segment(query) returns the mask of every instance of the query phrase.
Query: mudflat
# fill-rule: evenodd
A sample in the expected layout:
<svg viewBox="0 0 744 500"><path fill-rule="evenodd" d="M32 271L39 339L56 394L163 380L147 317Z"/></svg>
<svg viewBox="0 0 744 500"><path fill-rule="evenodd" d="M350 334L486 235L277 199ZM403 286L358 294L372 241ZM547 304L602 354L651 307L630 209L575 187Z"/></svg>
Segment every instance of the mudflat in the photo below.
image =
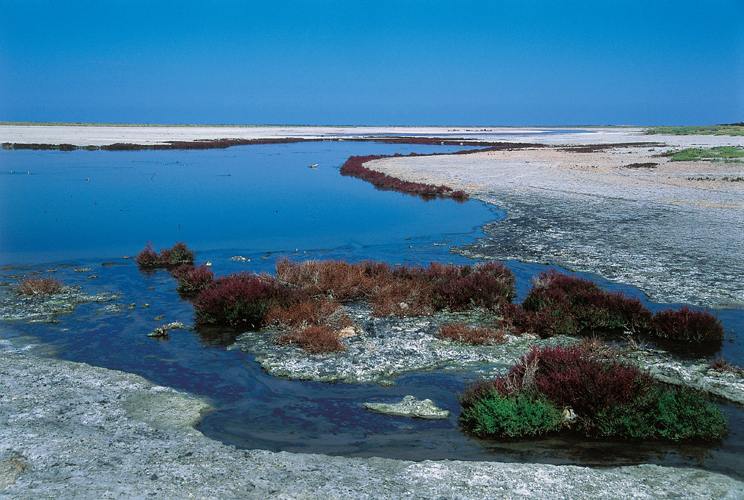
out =
<svg viewBox="0 0 744 500"><path fill-rule="evenodd" d="M473 197L507 210L506 219L485 225L486 239L453 250L469 257L554 264L575 271L593 273L611 281L635 286L657 302L695 304L710 307L743 307L744 298L744 162L672 161L660 153L692 147L744 146L744 138L724 136L652 136L629 132L612 134L617 145L596 149L596 142L568 143L546 147L452 155L379 159L364 166L409 181L442 184L467 191Z"/></svg>

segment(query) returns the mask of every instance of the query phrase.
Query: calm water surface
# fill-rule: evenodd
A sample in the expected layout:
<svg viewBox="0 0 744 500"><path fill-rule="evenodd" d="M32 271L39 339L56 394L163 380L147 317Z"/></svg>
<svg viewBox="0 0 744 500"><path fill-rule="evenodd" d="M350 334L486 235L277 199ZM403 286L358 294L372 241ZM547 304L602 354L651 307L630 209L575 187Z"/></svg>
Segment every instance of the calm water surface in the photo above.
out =
<svg viewBox="0 0 744 500"><path fill-rule="evenodd" d="M14 275L53 268L64 283L82 285L87 292L107 291L123 294L116 304L137 304L133 310L120 313L105 312L103 304L83 304L56 324L0 323L0 337L17 345L37 343L36 352L140 374L155 382L211 397L218 410L206 416L200 430L211 437L243 447L357 456L383 456L414 459L451 459L565 463L607 466L640 462L703 467L744 479L744 411L725 404L733 433L721 446L638 444L595 442L572 436L539 440L480 440L463 433L457 425L458 406L456 396L471 379L467 373L445 372L412 373L399 377L392 388L368 384L327 384L279 379L264 374L248 354L225 350L230 338L201 331L174 332L166 341L146 337L157 324L152 318L164 314L165 320L193 324L192 306L178 297L173 280L166 272L140 273L132 261L121 257L135 254L150 240L159 249L182 239L197 252L197 261L210 260L217 275L238 271L271 272L276 258L341 258L352 261L370 258L395 263L426 264L430 261L472 263L449 252L449 245L460 245L481 236L480 227L504 214L479 202L425 201L398 193L376 190L364 181L342 177L337 170L350 155L446 152L457 148L342 142L313 143L238 147L206 151L72 152L1 151L0 161L0 264L16 268L3 271L7 281ZM360 404L364 401L393 401L408 394L430 399L453 413L449 420L427 421L370 414ZM730 310L719 313L734 342L724 342L723 355L741 364L744 359L739 341L744 323L742 311ZM519 294L523 296L542 266L508 263L516 275ZM252 259L245 263L227 260L236 254ZM605 284L638 295L635 289ZM90 272L73 272L79 267L91 267ZM317 171L307 167L318 162Z"/></svg>

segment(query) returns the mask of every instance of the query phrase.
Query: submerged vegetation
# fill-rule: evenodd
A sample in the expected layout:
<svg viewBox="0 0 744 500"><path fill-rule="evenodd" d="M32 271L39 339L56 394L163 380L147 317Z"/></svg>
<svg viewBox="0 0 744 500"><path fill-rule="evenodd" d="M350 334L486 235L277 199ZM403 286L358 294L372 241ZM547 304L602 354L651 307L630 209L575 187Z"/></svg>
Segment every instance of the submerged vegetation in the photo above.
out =
<svg viewBox="0 0 744 500"><path fill-rule="evenodd" d="M534 348L503 377L480 381L458 396L462 409L460 420L466 429L480 436L518 437L540 435L569 428L591 437L634 439L657 439L673 441L694 440L720 440L727 435L727 420L721 410L707 401L702 394L687 388L668 388L660 385L647 373L633 365L594 356L580 344L578 346Z"/></svg>
<svg viewBox="0 0 744 500"><path fill-rule="evenodd" d="M671 126L665 126L651 127L644 132L648 134L695 135L724 135L737 136L744 135L744 122L739 123L705 126L681 126L677 127Z"/></svg>

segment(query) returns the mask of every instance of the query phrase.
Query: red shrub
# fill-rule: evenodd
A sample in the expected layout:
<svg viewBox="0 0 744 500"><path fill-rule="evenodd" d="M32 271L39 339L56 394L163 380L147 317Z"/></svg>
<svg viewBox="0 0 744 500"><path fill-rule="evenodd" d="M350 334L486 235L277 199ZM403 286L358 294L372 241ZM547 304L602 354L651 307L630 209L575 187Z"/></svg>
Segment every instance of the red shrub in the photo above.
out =
<svg viewBox="0 0 744 500"><path fill-rule="evenodd" d="M534 317L519 316L519 328L532 327L534 331L542 336L550 336L558 334L576 334L583 330L606 329L611 330L624 329L634 331L647 328L651 320L651 313L639 299L629 297L619 292L609 292L602 289L593 281L559 273L552 268L540 274L533 282L533 287L521 306Z"/></svg>
<svg viewBox="0 0 744 500"><path fill-rule="evenodd" d="M322 296L337 300L353 300L363 298L375 284L368 274L369 268L365 263L357 264L350 264L343 261L307 261L300 263L294 263L285 258L276 263L276 274L278 279L288 284L300 287L312 296Z"/></svg>
<svg viewBox="0 0 744 500"><path fill-rule="evenodd" d="M559 407L571 407L579 417L591 418L598 412L621 405L647 393L653 385L653 379L649 374L632 365L625 364L612 360L601 360L588 358L583 355L581 347L555 347L535 348L511 369L510 376L518 380L524 375L527 366L534 362L538 363L534 387L540 393L545 395Z"/></svg>
<svg viewBox="0 0 744 500"><path fill-rule="evenodd" d="M485 327L473 327L460 323L447 323L439 326L439 330L436 336L441 339L446 339L465 344L472 345L501 344L506 341L504 330L495 330Z"/></svg>
<svg viewBox="0 0 744 500"><path fill-rule="evenodd" d="M276 324L282 326L294 329L302 329L308 326L323 324L338 327L342 327L351 326L352 322L350 318L344 312L340 310L340 304L334 301L303 299L284 306L276 306L269 310L265 316L264 321L266 325Z"/></svg>
<svg viewBox="0 0 744 500"><path fill-rule="evenodd" d="M460 311L476 307L481 307L489 309L497 309L514 297L514 276L503 264L492 261L475 265L474 267L466 266L443 265L432 262L426 272L426 276L434 285L432 300L433 306L437 309L447 308L453 311Z"/></svg>
<svg viewBox="0 0 744 500"><path fill-rule="evenodd" d="M370 294L369 299L373 315L379 317L395 316L400 317L430 316L434 310L431 304L431 285L427 282L420 279L404 278L390 279L378 284Z"/></svg>
<svg viewBox="0 0 744 500"><path fill-rule="evenodd" d="M138 265L142 267L149 267L153 268L175 266L183 264L193 264L195 255L193 251L188 248L184 242L180 241L173 245L170 249L162 249L159 255L153 250L151 242L146 242L146 248L139 252L135 260Z"/></svg>
<svg viewBox="0 0 744 500"><path fill-rule="evenodd" d="M659 337L677 340L697 342L712 341L719 341L723 340L725 332L720 320L709 312L693 310L685 306L676 311L672 310L659 311L653 316L652 332Z"/></svg>
<svg viewBox="0 0 744 500"><path fill-rule="evenodd" d="M178 291L185 294L193 294L199 292L211 284L214 278L214 273L204 263L197 267L192 264L184 264L171 271L171 275L178 281Z"/></svg>
<svg viewBox="0 0 744 500"><path fill-rule="evenodd" d="M229 324L233 326L244 325L254 328L260 327L263 323L264 316L269 309L278 305L285 305L302 298L302 294L285 286L278 284L274 278L264 275L251 275L244 273L233 274L215 279L210 286L202 290L193 302L197 323Z"/></svg>
<svg viewBox="0 0 744 500"><path fill-rule="evenodd" d="M57 279L51 278L28 278L19 284L17 288L18 292L24 295L47 295L59 293L64 290L64 286Z"/></svg>
<svg viewBox="0 0 744 500"><path fill-rule="evenodd" d="M319 353L340 352L345 351L345 346L341 341L339 337L338 332L328 325L316 325L280 334L275 338L275 342L279 344L287 344L296 345L307 352L315 354Z"/></svg>
<svg viewBox="0 0 744 500"><path fill-rule="evenodd" d="M161 264L160 259L158 255L152 247L152 242L146 242L146 247L137 254L135 261L139 266L144 267L159 267Z"/></svg>
<svg viewBox="0 0 744 500"><path fill-rule="evenodd" d="M387 157L383 155L371 155L367 156L351 156L342 166L340 170L341 175L357 177L369 182L379 188L386 189L391 189L408 194L420 196L423 198L444 197L452 197L461 201L467 199L468 195L462 191L453 191L450 187L442 185L438 186L427 184L406 181L375 171L363 166L365 162ZM403 155L397 154L393 156L401 156Z"/></svg>

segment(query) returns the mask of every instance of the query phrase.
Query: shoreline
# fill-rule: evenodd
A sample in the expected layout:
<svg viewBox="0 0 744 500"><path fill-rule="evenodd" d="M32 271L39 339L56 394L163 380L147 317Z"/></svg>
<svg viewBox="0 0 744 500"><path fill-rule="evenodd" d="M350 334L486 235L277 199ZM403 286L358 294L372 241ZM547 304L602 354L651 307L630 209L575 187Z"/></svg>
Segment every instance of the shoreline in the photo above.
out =
<svg viewBox="0 0 744 500"><path fill-rule="evenodd" d="M281 498L357 499L370 498L453 498L476 499L494 497L551 499L568 494L573 499L654 498L672 496L676 498L737 498L744 494L744 483L718 473L695 469L641 465L599 469L585 467L488 462L432 461L415 462L380 458L350 458L238 449L207 438L192 427L209 407L203 399L152 384L137 375L94 367L89 365L26 355L0 353L2 396L0 439L4 444L0 457L0 492L19 499L54 498L69 499L126 498L150 496L161 498L265 498L271 494Z"/></svg>

